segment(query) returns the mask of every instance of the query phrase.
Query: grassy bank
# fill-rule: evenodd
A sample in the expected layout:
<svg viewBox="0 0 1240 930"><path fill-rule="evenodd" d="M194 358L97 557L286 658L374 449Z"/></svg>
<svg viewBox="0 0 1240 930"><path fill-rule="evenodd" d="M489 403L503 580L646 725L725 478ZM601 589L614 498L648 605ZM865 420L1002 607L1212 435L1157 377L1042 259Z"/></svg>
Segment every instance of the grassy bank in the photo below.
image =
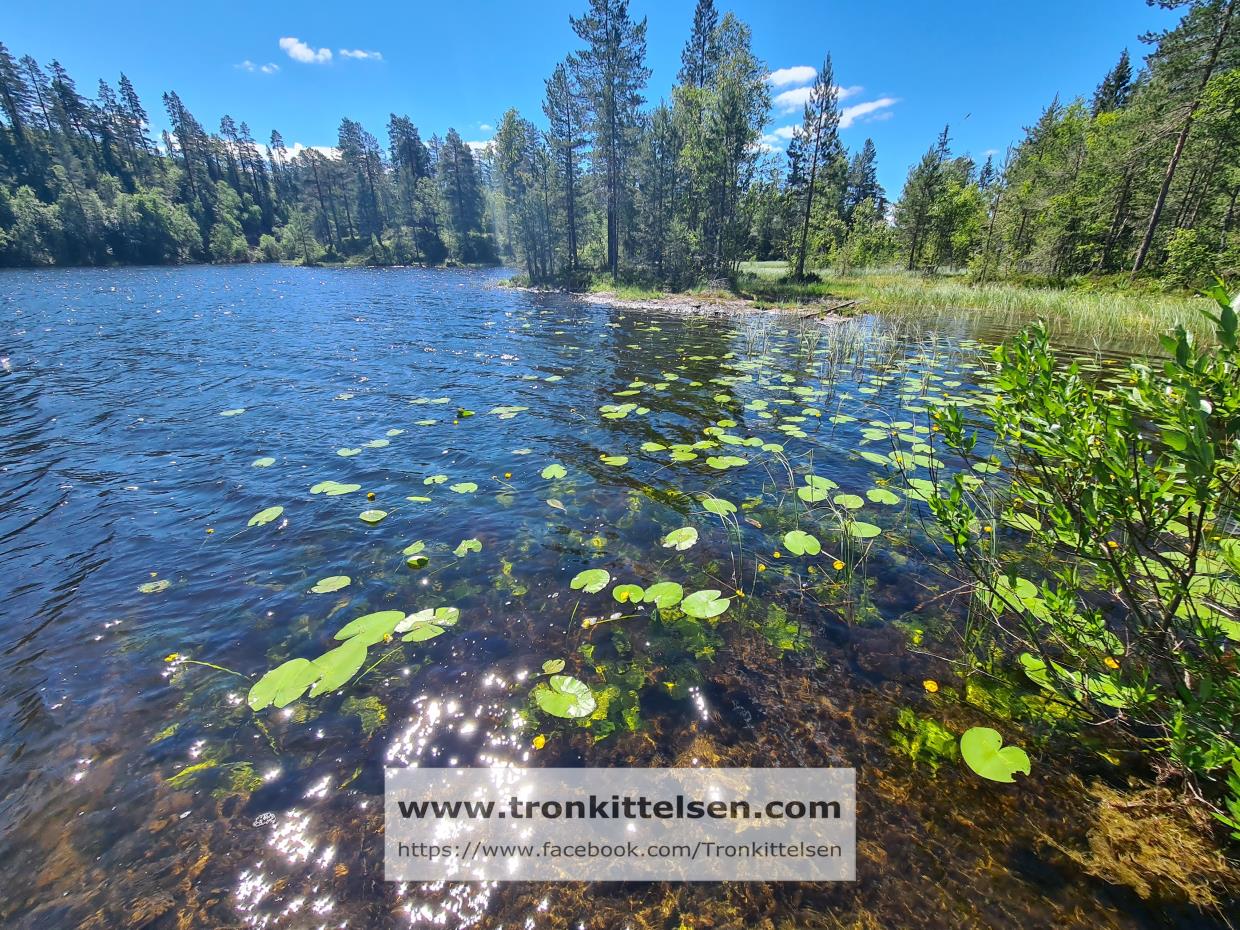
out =
<svg viewBox="0 0 1240 930"><path fill-rule="evenodd" d="M1209 305L1201 298L1134 290L1037 287L1001 282L975 285L962 276L927 277L896 271L881 271L836 277L823 272L821 283L795 284L783 280L787 267L783 262L743 263L737 288L758 301L782 301L829 297L861 300L865 311L922 318L977 319L1014 327L1036 319L1044 319L1051 331L1109 342L1148 342L1180 323L1199 337L1208 339L1211 335L1199 308Z"/></svg>

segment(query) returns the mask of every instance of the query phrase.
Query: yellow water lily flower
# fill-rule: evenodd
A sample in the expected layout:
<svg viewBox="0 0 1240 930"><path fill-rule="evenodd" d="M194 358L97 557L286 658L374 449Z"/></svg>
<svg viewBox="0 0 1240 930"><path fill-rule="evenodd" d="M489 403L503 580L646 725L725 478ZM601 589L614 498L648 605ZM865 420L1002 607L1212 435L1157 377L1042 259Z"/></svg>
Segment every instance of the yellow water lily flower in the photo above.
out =
<svg viewBox="0 0 1240 930"><path fill-rule="evenodd" d="M765 565L761 563L759 563L757 567L757 571L760 572L767 570Z"/></svg>
<svg viewBox="0 0 1240 930"><path fill-rule="evenodd" d="M168 663L174 662L180 659L180 654L174 652L165 657L164 661Z"/></svg>
<svg viewBox="0 0 1240 930"><path fill-rule="evenodd" d="M1119 549L1119 544L1114 540L1107 540L1106 543L1107 547L1113 551Z"/></svg>
<svg viewBox="0 0 1240 930"><path fill-rule="evenodd" d="M1120 663L1114 658L1110 656L1106 656L1103 661L1107 667L1114 670L1120 668Z"/></svg>
<svg viewBox="0 0 1240 930"><path fill-rule="evenodd" d="M534 750L540 750L544 748L547 741L545 735L539 734L534 737L532 743Z"/></svg>
<svg viewBox="0 0 1240 930"><path fill-rule="evenodd" d="M845 567L845 563L837 558L833 563L833 568L837 571L842 571Z"/></svg>
<svg viewBox="0 0 1240 930"><path fill-rule="evenodd" d="M939 688L939 684L934 680L930 679L923 680L923 686L926 691L927 692L932 694L938 692Z"/></svg>

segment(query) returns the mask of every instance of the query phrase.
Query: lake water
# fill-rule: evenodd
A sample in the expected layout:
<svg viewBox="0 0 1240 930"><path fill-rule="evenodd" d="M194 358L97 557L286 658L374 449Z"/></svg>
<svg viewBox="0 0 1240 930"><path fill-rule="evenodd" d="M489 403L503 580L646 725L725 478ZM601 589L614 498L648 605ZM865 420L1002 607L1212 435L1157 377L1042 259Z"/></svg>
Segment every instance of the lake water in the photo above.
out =
<svg viewBox="0 0 1240 930"><path fill-rule="evenodd" d="M913 470L929 436L925 405L942 396L976 397L977 333L906 331L869 318L834 327L761 315L742 321L637 313L496 287L500 272L300 269L267 266L0 273L0 494L0 566L0 923L7 927L757 927L1076 927L1201 926L1201 915L1163 910L1089 876L1056 848L1084 848L1091 805L1076 780L1123 777L1055 740L1032 745L1034 775L1014 786L985 783L957 764L915 765L892 741L901 707L961 729L989 720L953 698L951 668L928 653L950 653L955 616L942 556L925 532L924 505L907 498L880 459L899 446ZM847 885L396 885L382 881L383 765L856 766L859 786L859 882ZM361 677L337 691L254 713L245 702L252 681L289 659L321 656L347 622L373 611L457 607L459 620L426 642L372 644ZM728 609L709 621L615 601L611 584L659 581L720 591ZM583 722L545 715L530 697L543 662L558 659L593 692L598 710ZM796 492L813 473L859 499L804 501ZM780 540L798 525L821 538L822 555L795 557ZM612 583L595 595L569 588L579 571L605 568ZM697 530L697 543L680 551L660 542L681 526ZM702 507L713 496L739 508L723 518ZM341 575L348 586L315 594L319 581Z"/></svg>

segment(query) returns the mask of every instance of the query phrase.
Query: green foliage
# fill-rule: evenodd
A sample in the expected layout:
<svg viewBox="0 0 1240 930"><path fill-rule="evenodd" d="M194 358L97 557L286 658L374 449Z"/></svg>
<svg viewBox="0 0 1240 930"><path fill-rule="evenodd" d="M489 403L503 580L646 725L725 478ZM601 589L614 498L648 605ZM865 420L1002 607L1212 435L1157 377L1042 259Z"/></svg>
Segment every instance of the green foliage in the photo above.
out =
<svg viewBox="0 0 1240 930"><path fill-rule="evenodd" d="M1043 327L1031 327L995 350L994 396L984 411L994 432L996 448L1012 465L977 486L976 472L956 476L945 492L929 498L932 512L979 586L978 603L990 620L993 636L977 648L987 652L991 642L1018 645L1028 677L1097 717L1114 719L1138 732L1157 734L1149 744L1189 771L1212 772L1240 756L1240 676L1236 672L1236 644L1240 637L1240 545L1234 535L1240 500L1240 360L1236 312L1222 285L1211 289L1216 345L1202 347L1181 327L1162 340L1167 357L1158 364L1133 364L1113 386L1055 358ZM1038 586L999 566L981 528L1000 517L1055 558L1051 579ZM936 417L946 444L970 462L977 453L960 417L948 409Z"/></svg>

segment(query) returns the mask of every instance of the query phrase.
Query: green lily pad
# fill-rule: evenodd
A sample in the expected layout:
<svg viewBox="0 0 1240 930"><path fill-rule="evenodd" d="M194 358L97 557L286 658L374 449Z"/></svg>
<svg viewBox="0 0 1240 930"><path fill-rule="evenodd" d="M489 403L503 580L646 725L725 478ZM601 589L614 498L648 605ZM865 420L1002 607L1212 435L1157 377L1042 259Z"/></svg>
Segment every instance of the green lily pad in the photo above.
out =
<svg viewBox="0 0 1240 930"><path fill-rule="evenodd" d="M337 454L342 457L352 457L361 453L362 449L358 447L345 447L337 450Z"/></svg>
<svg viewBox="0 0 1240 930"><path fill-rule="evenodd" d="M359 514L359 519L372 525L377 523L384 519L389 514L385 511L376 509L370 509Z"/></svg>
<svg viewBox="0 0 1240 930"><path fill-rule="evenodd" d="M681 602L684 594L682 586L677 582L663 581L650 586L645 589L643 600L648 603L653 603L661 609L668 609L674 607Z"/></svg>
<svg viewBox="0 0 1240 930"><path fill-rule="evenodd" d="M342 483L332 480L326 480L318 483L311 487L310 494L324 494L327 496L338 496L356 491L361 488L361 484L350 484Z"/></svg>
<svg viewBox="0 0 1240 930"><path fill-rule="evenodd" d="M402 550L402 554L409 556L414 556L422 553L425 549L425 542L421 540L417 540L406 547Z"/></svg>
<svg viewBox="0 0 1240 930"><path fill-rule="evenodd" d="M161 579L153 581L147 582L138 586L139 593L149 594L158 593L168 589L171 585L171 581L166 579Z"/></svg>
<svg viewBox="0 0 1240 930"><path fill-rule="evenodd" d="M541 478L549 480L560 479L566 477L567 471L563 465L557 463L553 463L546 466L541 472Z"/></svg>
<svg viewBox="0 0 1240 930"><path fill-rule="evenodd" d="M350 576L332 576L321 579L310 589L311 593L331 593L348 586L351 582Z"/></svg>
<svg viewBox="0 0 1240 930"><path fill-rule="evenodd" d="M966 731L960 739L960 750L965 763L977 774L989 780L1006 783L1014 782L1013 774L1020 771L1028 776L1031 772L1031 763L1025 751L1016 745L1004 746L1001 734L990 727L973 727Z"/></svg>
<svg viewBox="0 0 1240 930"><path fill-rule="evenodd" d="M396 627L405 617L405 612L397 610L385 610L364 615L349 622L335 634L334 639L345 640L356 637L368 645L373 645L393 633Z"/></svg>
<svg viewBox="0 0 1240 930"><path fill-rule="evenodd" d="M699 536L698 531L692 527L683 527L667 533L660 542L664 548L673 548L680 552L686 550L697 543Z"/></svg>
<svg viewBox="0 0 1240 930"><path fill-rule="evenodd" d="M708 619L718 616L727 610L730 604L729 600L720 597L721 591L714 589L708 589L695 592L685 597L680 604L680 608L686 615L699 619Z"/></svg>
<svg viewBox="0 0 1240 930"><path fill-rule="evenodd" d="M424 485L437 485L442 484L447 481L448 476L444 474L438 474L427 477L423 480Z"/></svg>
<svg viewBox="0 0 1240 930"><path fill-rule="evenodd" d="M602 455L600 458L605 465L616 467L625 465L629 460L627 456L619 455Z"/></svg>
<svg viewBox="0 0 1240 930"><path fill-rule="evenodd" d="M709 512L721 516L725 516L737 513L737 507L726 499L711 496L705 498L702 502L703 508Z"/></svg>
<svg viewBox="0 0 1240 930"><path fill-rule="evenodd" d="M477 538L469 538L471 539L462 540L454 550L454 554L460 559L470 552L480 552L482 549L482 543Z"/></svg>
<svg viewBox="0 0 1240 930"><path fill-rule="evenodd" d="M263 468L269 467L274 464L276 460L274 457L267 456L265 457L261 457L252 462L252 467Z"/></svg>
<svg viewBox="0 0 1240 930"><path fill-rule="evenodd" d="M881 528L871 523L860 521L852 521L848 523L848 533L855 538L862 539L867 539L876 537L881 534Z"/></svg>
<svg viewBox="0 0 1240 930"><path fill-rule="evenodd" d="M727 455L725 456L713 456L708 458L706 464L712 468L719 470L725 470L736 467L741 467L749 464L748 460L742 457Z"/></svg>
<svg viewBox="0 0 1240 930"><path fill-rule="evenodd" d="M900 502L900 497L889 489L876 487L866 491L866 497L871 501L875 503L887 505L898 505Z"/></svg>
<svg viewBox="0 0 1240 930"><path fill-rule="evenodd" d="M860 496L853 494L838 494L833 499L834 503L849 510L859 509L864 505L864 501Z"/></svg>
<svg viewBox="0 0 1240 930"><path fill-rule="evenodd" d="M578 573L570 582L570 588L574 590L581 590L585 593L597 593L605 588L609 584L611 577L608 571L604 569L589 569Z"/></svg>
<svg viewBox="0 0 1240 930"><path fill-rule="evenodd" d="M634 584L622 584L614 587L612 591L613 598L620 603L640 603L645 593L641 586Z"/></svg>
<svg viewBox="0 0 1240 930"><path fill-rule="evenodd" d="M815 536L801 530L793 530L784 535L783 542L788 551L795 555L818 555L821 551L821 543Z"/></svg>
<svg viewBox="0 0 1240 930"><path fill-rule="evenodd" d="M351 679L359 671L365 660L367 652L367 645L362 639L351 639L322 655L311 662L320 676L311 688L309 696L314 697L337 690Z"/></svg>
<svg viewBox="0 0 1240 930"><path fill-rule="evenodd" d="M565 660L561 659L553 659L545 661L542 665L542 673L549 675L557 674L565 669Z"/></svg>
<svg viewBox="0 0 1240 930"><path fill-rule="evenodd" d="M246 408L234 408L220 411L219 416L230 417L240 415L244 413Z"/></svg>
<svg viewBox="0 0 1240 930"><path fill-rule="evenodd" d="M589 716L597 707L597 702L589 687L583 682L571 676L555 674L550 676L547 682L540 682L535 688L533 694L535 701L544 712L560 718L569 719L577 719Z"/></svg>
<svg viewBox="0 0 1240 930"><path fill-rule="evenodd" d="M274 506L265 509L257 513L249 520L247 525L251 527L264 525L269 523L281 516L284 510L283 506Z"/></svg>
<svg viewBox="0 0 1240 930"><path fill-rule="evenodd" d="M449 486L449 490L459 494L467 494L476 492L479 486L474 482L460 482Z"/></svg>
<svg viewBox="0 0 1240 930"><path fill-rule="evenodd" d="M320 677L321 671L305 658L297 658L288 661L264 674L251 688L247 697L247 702L253 711L258 711L271 705L281 709L301 697L310 686Z"/></svg>

